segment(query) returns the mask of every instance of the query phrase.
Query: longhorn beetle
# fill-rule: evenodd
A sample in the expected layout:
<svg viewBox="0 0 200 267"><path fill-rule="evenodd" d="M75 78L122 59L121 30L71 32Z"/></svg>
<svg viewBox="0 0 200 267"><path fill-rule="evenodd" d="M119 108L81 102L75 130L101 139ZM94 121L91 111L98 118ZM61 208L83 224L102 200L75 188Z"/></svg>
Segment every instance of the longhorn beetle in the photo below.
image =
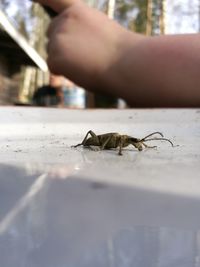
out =
<svg viewBox="0 0 200 267"><path fill-rule="evenodd" d="M119 146L119 150L118 154L122 156L122 148L127 146L131 144L140 151L144 150L143 149L143 146L147 148L154 148L157 146L149 146L145 144L145 142L150 141L157 140L161 140L169 142L172 146L174 146L172 142L168 139L164 138L162 133L158 132L154 132L148 135L141 139L133 137L126 135L121 135L117 133L109 133L98 135L97 135L92 131L90 129L86 135L82 142L83 143L78 144L72 147L77 147L82 145L85 147L97 146L101 150L114 148L118 148ZM161 137L151 137L156 134L160 136ZM91 137L87 138L90 133Z"/></svg>

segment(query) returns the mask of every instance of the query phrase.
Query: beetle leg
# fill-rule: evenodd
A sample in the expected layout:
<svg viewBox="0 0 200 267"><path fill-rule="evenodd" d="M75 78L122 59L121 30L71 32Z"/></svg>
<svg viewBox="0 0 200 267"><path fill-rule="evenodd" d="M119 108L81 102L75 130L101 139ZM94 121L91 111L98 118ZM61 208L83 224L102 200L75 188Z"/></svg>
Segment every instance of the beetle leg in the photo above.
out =
<svg viewBox="0 0 200 267"><path fill-rule="evenodd" d="M82 145L85 145L87 138L89 134L94 138L98 140L98 138L96 134L91 130L89 131L88 132L85 137L83 141L82 140Z"/></svg>
<svg viewBox="0 0 200 267"><path fill-rule="evenodd" d="M92 131L90 131L92 130L88 131L85 137L81 143L74 146L73 147L75 148L82 145L84 146L88 137L89 133L93 138L97 138L98 139L97 135Z"/></svg>
<svg viewBox="0 0 200 267"><path fill-rule="evenodd" d="M78 144L70 147L75 148L82 145L82 143Z"/></svg>
<svg viewBox="0 0 200 267"><path fill-rule="evenodd" d="M122 146L120 141L118 156L119 155L123 155L122 152Z"/></svg>
<svg viewBox="0 0 200 267"><path fill-rule="evenodd" d="M142 144L143 144L145 148L156 148L158 146L149 146L142 142Z"/></svg>
<svg viewBox="0 0 200 267"><path fill-rule="evenodd" d="M105 141L102 145L101 148L101 150L104 150L107 144L111 139L113 135L110 135Z"/></svg>
<svg viewBox="0 0 200 267"><path fill-rule="evenodd" d="M119 146L119 150L118 155L122 155L123 139L121 138L120 137Z"/></svg>

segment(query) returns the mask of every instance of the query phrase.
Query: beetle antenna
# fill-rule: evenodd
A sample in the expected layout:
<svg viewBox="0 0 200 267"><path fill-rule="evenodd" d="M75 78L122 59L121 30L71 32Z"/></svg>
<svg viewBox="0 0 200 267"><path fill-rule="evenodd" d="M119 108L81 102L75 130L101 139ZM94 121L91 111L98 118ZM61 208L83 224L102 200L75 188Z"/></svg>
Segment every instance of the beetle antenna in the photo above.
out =
<svg viewBox="0 0 200 267"><path fill-rule="evenodd" d="M148 141L160 140L163 141L161 140L169 142L172 146L173 148L174 146L174 145L169 139L163 138L152 138L144 140L145 142Z"/></svg>
<svg viewBox="0 0 200 267"><path fill-rule="evenodd" d="M141 139L141 141L146 141L146 137L147 138L153 135L158 134L162 137L164 137L162 133L160 132L154 132L150 134Z"/></svg>

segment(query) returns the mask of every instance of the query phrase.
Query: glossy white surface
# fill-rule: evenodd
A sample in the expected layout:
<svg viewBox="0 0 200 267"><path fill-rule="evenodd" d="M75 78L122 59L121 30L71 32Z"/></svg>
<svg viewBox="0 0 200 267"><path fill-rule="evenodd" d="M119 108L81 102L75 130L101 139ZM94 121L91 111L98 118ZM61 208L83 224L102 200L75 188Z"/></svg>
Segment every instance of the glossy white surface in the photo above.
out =
<svg viewBox="0 0 200 267"><path fill-rule="evenodd" d="M13 108L1 107L0 113L0 266L7 267L47 267L78 266L113 267L166 267L195 267L200 266L200 172L200 110L101 110L79 111L73 110L26 108ZM115 150L94 152L79 146L76 150L70 146L79 143L90 129L99 134L107 132L116 132L132 135L140 138L154 131L160 131L178 146L172 147L166 142L157 142L158 149L147 149L139 153L131 146L123 150L123 156L118 156Z"/></svg>

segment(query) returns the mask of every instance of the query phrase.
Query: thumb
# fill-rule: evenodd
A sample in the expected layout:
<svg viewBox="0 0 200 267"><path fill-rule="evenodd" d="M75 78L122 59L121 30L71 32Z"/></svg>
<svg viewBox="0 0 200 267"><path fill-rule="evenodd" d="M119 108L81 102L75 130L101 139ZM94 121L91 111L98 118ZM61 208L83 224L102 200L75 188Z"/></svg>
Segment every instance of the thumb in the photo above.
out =
<svg viewBox="0 0 200 267"><path fill-rule="evenodd" d="M61 13L62 11L75 3L80 2L82 1L80 0L33 0L33 1L38 3L47 7L49 7L57 13Z"/></svg>

